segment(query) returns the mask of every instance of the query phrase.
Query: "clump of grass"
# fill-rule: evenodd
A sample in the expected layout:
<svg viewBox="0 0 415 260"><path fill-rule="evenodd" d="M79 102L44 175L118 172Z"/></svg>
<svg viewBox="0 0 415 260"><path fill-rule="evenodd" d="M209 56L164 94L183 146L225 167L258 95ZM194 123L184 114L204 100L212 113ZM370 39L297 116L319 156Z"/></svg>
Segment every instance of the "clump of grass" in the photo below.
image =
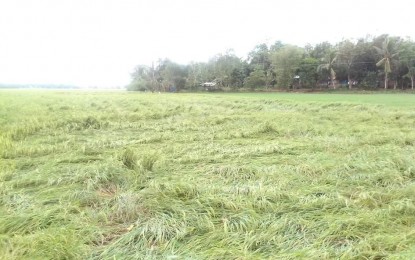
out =
<svg viewBox="0 0 415 260"><path fill-rule="evenodd" d="M61 110L70 110L70 107L65 105L58 108Z"/></svg>
<svg viewBox="0 0 415 260"><path fill-rule="evenodd" d="M124 166L125 166L129 169L134 170L137 168L139 162L139 158L135 151L129 148L128 148L124 150L121 156L121 160Z"/></svg>
<svg viewBox="0 0 415 260"><path fill-rule="evenodd" d="M9 135L0 135L0 155L1 157L4 153L5 155L7 151L12 148L13 144L13 143Z"/></svg>
<svg viewBox="0 0 415 260"><path fill-rule="evenodd" d="M69 120L65 122L61 122L57 125L59 125L69 131L75 130L79 131L83 130L92 129L98 130L103 128L108 127L109 123L107 121L103 121L94 116L88 116L84 118L74 118Z"/></svg>
<svg viewBox="0 0 415 260"><path fill-rule="evenodd" d="M123 152L121 156L121 160L124 165L125 166L129 169L138 171L143 170L148 171L152 171L155 163L157 162L159 158L159 154L154 152L152 153L147 153L139 155L136 151L130 148L126 148Z"/></svg>
<svg viewBox="0 0 415 260"><path fill-rule="evenodd" d="M192 184L180 182L176 182L172 183L165 183L159 184L154 187L157 192L157 195L162 195L160 196L171 198L182 200L187 200L192 199L199 196L200 192L198 188L195 184Z"/></svg>
<svg viewBox="0 0 415 260"><path fill-rule="evenodd" d="M250 168L242 166L226 165L224 165L220 166L213 167L211 173L219 175L232 180L246 180L253 179L255 178L257 174L257 170L254 168Z"/></svg>
<svg viewBox="0 0 415 260"><path fill-rule="evenodd" d="M20 211L16 214L2 217L0 220L0 233L3 234L8 233L24 235L25 234L29 234L35 232L39 230L46 229L53 225L64 225L70 221L69 216L65 216L59 209L54 209L47 211L36 211L32 213L23 213Z"/></svg>
<svg viewBox="0 0 415 260"><path fill-rule="evenodd" d="M27 125L19 127L16 127L10 131L9 135L10 135L12 140L16 141L21 140L27 137L28 136L33 134L40 130L42 127L43 126L34 121Z"/></svg>
<svg viewBox="0 0 415 260"><path fill-rule="evenodd" d="M114 185L123 186L128 186L128 181L130 180L129 175L126 175L124 170L118 165L107 165L102 167L96 167L94 164L89 167L84 167L87 169L84 173L84 175L80 175L77 177L77 181L86 184L87 189L92 190L96 190L101 188L110 186Z"/></svg>
<svg viewBox="0 0 415 260"><path fill-rule="evenodd" d="M45 259L84 259L87 255L87 246L84 244L87 237L82 236L84 232L77 232L75 227L68 226L72 228L57 227L49 229L41 235L35 236L27 253L26 252L26 257L32 258Z"/></svg>
<svg viewBox="0 0 415 260"><path fill-rule="evenodd" d="M141 158L140 160L140 164L143 168L144 170L151 171L153 170L155 164L159 159L159 154L154 152L152 153L144 154Z"/></svg>
<svg viewBox="0 0 415 260"><path fill-rule="evenodd" d="M89 116L83 120L82 124L83 128L87 129L89 128L96 129L100 129L104 124L99 121L99 120L92 116Z"/></svg>
<svg viewBox="0 0 415 260"><path fill-rule="evenodd" d="M276 131L275 127L269 122L268 121L264 123L263 123L259 126L258 133L275 133Z"/></svg>
<svg viewBox="0 0 415 260"><path fill-rule="evenodd" d="M73 201L74 204L79 206L83 208L87 207L96 208L102 205L103 202L101 197L99 196L100 194L92 190L82 190L78 191L75 191L66 197L70 200Z"/></svg>
<svg viewBox="0 0 415 260"><path fill-rule="evenodd" d="M104 251L99 254L98 259L107 259L115 257L118 255L122 255L134 259L140 258L144 256L148 259L157 259L163 256L163 251L171 248L170 241L182 239L191 232L191 228L188 227L185 222L170 215L166 214L160 214L160 215L153 217L142 223L137 227L133 227L129 232L125 234L116 241L108 246ZM136 250L132 250L132 248L136 248Z"/></svg>
<svg viewBox="0 0 415 260"><path fill-rule="evenodd" d="M133 223L137 221L141 221L143 219L147 218L148 213L142 202L137 194L130 192L124 192L126 193L121 193L114 197L109 203L110 207L108 212L109 216L109 220L114 223L123 223L121 224L129 223Z"/></svg>

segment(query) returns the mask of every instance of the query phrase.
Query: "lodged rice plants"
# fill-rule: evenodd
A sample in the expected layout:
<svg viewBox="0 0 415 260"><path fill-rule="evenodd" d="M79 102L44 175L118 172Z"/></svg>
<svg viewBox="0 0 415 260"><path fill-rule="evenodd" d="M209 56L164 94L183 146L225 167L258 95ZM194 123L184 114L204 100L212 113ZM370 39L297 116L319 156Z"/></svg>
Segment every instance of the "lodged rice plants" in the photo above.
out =
<svg viewBox="0 0 415 260"><path fill-rule="evenodd" d="M415 258L415 96L408 94L228 94L162 94L114 92L50 91L0 91L0 259L401 259Z"/></svg>

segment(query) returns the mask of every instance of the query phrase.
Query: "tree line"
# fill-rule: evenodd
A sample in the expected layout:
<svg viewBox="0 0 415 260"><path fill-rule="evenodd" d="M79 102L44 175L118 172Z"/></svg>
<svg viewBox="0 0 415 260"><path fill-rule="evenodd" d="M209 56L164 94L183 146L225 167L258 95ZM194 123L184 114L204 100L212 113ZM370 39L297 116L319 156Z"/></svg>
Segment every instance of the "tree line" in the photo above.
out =
<svg viewBox="0 0 415 260"><path fill-rule="evenodd" d="M133 70L131 83L127 86L127 90L150 91L169 91L173 92L182 90L195 91L202 89L211 90L227 89L232 90L248 89L253 90L263 89L268 90L277 88L282 89L335 89L339 88L360 89L375 89L379 88L390 89L414 89L415 71L415 43L410 39L397 36L379 35L381 36L360 38L356 41L346 40L333 44L326 42L300 47L278 41L271 45L263 43L258 45L248 54L246 59L238 58L232 50L214 56L207 62L192 62L186 65L182 65L168 59L161 59L150 66L144 65L139 65Z"/></svg>

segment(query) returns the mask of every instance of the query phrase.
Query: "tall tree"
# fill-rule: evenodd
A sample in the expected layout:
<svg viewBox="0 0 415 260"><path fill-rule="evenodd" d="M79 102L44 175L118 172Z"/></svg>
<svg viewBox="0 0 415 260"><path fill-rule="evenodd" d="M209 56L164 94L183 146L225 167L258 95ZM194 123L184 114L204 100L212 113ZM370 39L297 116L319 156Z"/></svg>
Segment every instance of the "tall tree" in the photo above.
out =
<svg viewBox="0 0 415 260"><path fill-rule="evenodd" d="M266 87L266 77L263 70L261 69L256 69L250 73L248 77L247 76L243 85L252 89L263 87Z"/></svg>
<svg viewBox="0 0 415 260"><path fill-rule="evenodd" d="M269 67L271 63L270 58L270 53L268 47L265 43L264 43L257 45L248 55L248 60L250 65L259 67L265 70Z"/></svg>
<svg viewBox="0 0 415 260"><path fill-rule="evenodd" d="M316 85L318 81L318 77L317 68L320 62L316 59L311 57L306 57L304 58L303 58L296 73L300 78L301 86L309 87L314 88Z"/></svg>
<svg viewBox="0 0 415 260"><path fill-rule="evenodd" d="M203 83L202 75L202 71L204 68L204 63L200 63L192 62L187 66L187 69L188 75L186 83L186 87L190 89L194 89L198 87L201 83Z"/></svg>
<svg viewBox="0 0 415 260"><path fill-rule="evenodd" d="M315 58L320 60L325 58L327 55L333 51L333 47L330 43L325 41L326 42L324 42L317 44L312 48L309 47L311 46L307 46L306 48L310 55L310 57Z"/></svg>
<svg viewBox="0 0 415 260"><path fill-rule="evenodd" d="M167 59L160 61L159 66L159 72L160 78L159 80L164 91L176 91L181 89L185 87L187 72L186 67L182 65L180 65Z"/></svg>
<svg viewBox="0 0 415 260"><path fill-rule="evenodd" d="M337 57L336 53L334 51L330 51L332 52L327 53L322 59L323 64L321 64L317 67L317 71L320 72L326 71L328 73L330 81L330 83L334 90L335 88L336 90L335 78L336 80L336 73L334 69Z"/></svg>
<svg viewBox="0 0 415 260"><path fill-rule="evenodd" d="M129 90L138 90L145 91L143 90L157 91L160 89L160 85L158 80L159 76L159 73L157 69L152 62L152 66L140 65L136 66L133 72L131 75L133 79L129 86L128 87Z"/></svg>
<svg viewBox="0 0 415 260"><path fill-rule="evenodd" d="M292 85L294 77L300 66L304 53L302 48L292 45L285 45L277 51L272 54L272 64L276 77L277 85L280 87L287 87Z"/></svg>
<svg viewBox="0 0 415 260"><path fill-rule="evenodd" d="M248 55L248 61L250 66L250 70L249 74L255 71L255 74L258 76L260 73L264 74L265 86L266 88L270 87L273 83L275 76L271 67L271 52L276 50L282 47L282 42L277 42L269 48L268 48L267 44L263 43L256 46Z"/></svg>
<svg viewBox="0 0 415 260"><path fill-rule="evenodd" d="M387 89L388 87L389 79L389 75L392 71L392 64L395 63L398 57L399 53L392 42L391 42L389 37L385 37L385 38L381 46L382 47L374 46L374 47L378 54L381 58L375 65L379 67L383 66L384 72L384 88Z"/></svg>
<svg viewBox="0 0 415 260"><path fill-rule="evenodd" d="M403 76L410 79L411 83L411 87L412 91L414 89L415 77L415 43L409 39L407 39L407 40L403 42L401 46L400 59L403 65L407 67L407 73Z"/></svg>
<svg viewBox="0 0 415 260"><path fill-rule="evenodd" d="M345 40L339 44L339 49L337 53L337 57L336 59L338 63L345 66L347 75L348 85L349 89L352 89L353 83L353 79L352 81L351 75L354 63L355 63L357 55L358 55L355 44L349 40Z"/></svg>
<svg viewBox="0 0 415 260"><path fill-rule="evenodd" d="M373 88L378 87L379 82L378 77L378 68L376 64L378 60L378 55L376 51L373 47L373 39L368 36L367 37L358 39L355 47L358 54L355 58L355 61L353 67L353 71L354 79L359 82L359 86L367 88Z"/></svg>
<svg viewBox="0 0 415 260"><path fill-rule="evenodd" d="M246 61L242 61L244 62L239 63L239 65L234 68L231 73L230 78L230 82L232 87L235 88L239 88L243 87L244 82L249 72L248 63L247 65Z"/></svg>
<svg viewBox="0 0 415 260"><path fill-rule="evenodd" d="M210 62L213 64L215 79L219 86L224 87L231 87L234 80L232 76L235 76L235 69L241 69L243 66L241 59L234 54L233 50L229 50L224 54L219 54L214 57Z"/></svg>

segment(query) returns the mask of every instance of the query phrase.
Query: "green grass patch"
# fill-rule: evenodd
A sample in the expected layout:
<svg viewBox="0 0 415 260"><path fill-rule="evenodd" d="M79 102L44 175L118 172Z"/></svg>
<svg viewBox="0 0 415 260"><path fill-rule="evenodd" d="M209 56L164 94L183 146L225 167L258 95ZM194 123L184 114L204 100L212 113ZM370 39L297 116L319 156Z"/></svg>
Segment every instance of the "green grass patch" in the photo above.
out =
<svg viewBox="0 0 415 260"><path fill-rule="evenodd" d="M60 91L0 91L0 259L351 259L415 259L415 94L309 94L297 93L152 94L147 93Z"/></svg>

